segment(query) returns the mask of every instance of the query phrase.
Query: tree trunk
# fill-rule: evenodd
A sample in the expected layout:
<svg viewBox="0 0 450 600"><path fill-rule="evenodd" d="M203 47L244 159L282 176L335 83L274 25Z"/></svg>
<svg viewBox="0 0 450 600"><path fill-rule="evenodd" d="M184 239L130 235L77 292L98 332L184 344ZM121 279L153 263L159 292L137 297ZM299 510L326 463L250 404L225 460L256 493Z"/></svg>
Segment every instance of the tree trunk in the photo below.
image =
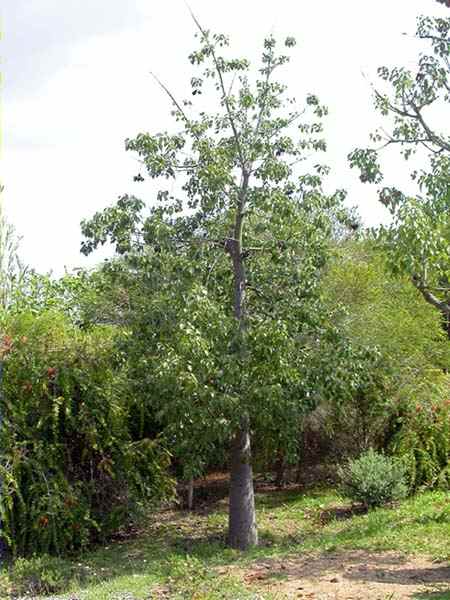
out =
<svg viewBox="0 0 450 600"><path fill-rule="evenodd" d="M248 414L243 406L240 426L233 439L231 460L229 521L228 541L231 547L243 550L258 544L251 458L250 425ZM246 197L250 176L248 171L243 165L242 182L236 209L236 216L234 226L234 237L227 240L226 249L229 253L233 264L234 294L234 314L237 326L236 336L237 348L237 358L243 369L246 361L246 341L245 337L246 327L246 280L242 242ZM240 394L244 393L240 382L236 382Z"/></svg>
<svg viewBox="0 0 450 600"><path fill-rule="evenodd" d="M194 479L191 477L188 482L187 489L187 508L190 512L191 511L193 507L194 489Z"/></svg>
<svg viewBox="0 0 450 600"><path fill-rule="evenodd" d="M295 482L296 484L300 484L302 479L303 463L301 458L299 457L298 459L296 471Z"/></svg>
<svg viewBox="0 0 450 600"><path fill-rule="evenodd" d="M442 321L443 328L447 335L447 337L450 341L450 314L446 313L443 313L442 317L443 319L443 323Z"/></svg>
<svg viewBox="0 0 450 600"><path fill-rule="evenodd" d="M230 487L229 526L228 541L231 547L243 550L258 544L253 483L253 477L251 461L250 432L249 431L248 420L244 420L240 429L235 436L233 442L231 460Z"/></svg>
<svg viewBox="0 0 450 600"><path fill-rule="evenodd" d="M282 488L285 483L285 461L283 452L280 449L277 454L277 458L275 464L275 486L278 488Z"/></svg>

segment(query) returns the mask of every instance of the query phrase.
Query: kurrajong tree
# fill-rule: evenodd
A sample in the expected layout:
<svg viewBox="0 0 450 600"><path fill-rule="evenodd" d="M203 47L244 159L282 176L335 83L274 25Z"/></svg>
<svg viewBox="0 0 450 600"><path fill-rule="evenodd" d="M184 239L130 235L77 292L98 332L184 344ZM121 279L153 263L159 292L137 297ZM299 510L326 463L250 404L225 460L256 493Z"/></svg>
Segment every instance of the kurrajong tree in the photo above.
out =
<svg viewBox="0 0 450 600"><path fill-rule="evenodd" d="M381 229L381 239L385 245L394 270L407 274L423 298L442 313L444 325L450 338L450 262L449 258L450 242L450 132L448 128L450 103L450 17L442 18L419 17L416 36L428 46L428 52L421 53L416 70L399 67L391 68L381 67L378 72L388 90L375 90L375 106L388 123L387 127L376 132L371 136L373 148L356 149L349 156L351 165L360 168L362 181L380 184L384 180L379 160L379 151L389 146L399 147L406 161L419 150L422 168L412 170L412 177L418 184L420 192L415 198L409 197L394 187L382 187L379 191L380 199L393 215L392 225Z"/></svg>
<svg viewBox="0 0 450 600"><path fill-rule="evenodd" d="M181 102L160 82L173 106L176 133L142 133L126 141L126 148L137 153L148 178L169 182L158 194L158 202L145 215L143 201L127 196L81 225L85 239L81 250L87 254L106 241L113 242L119 257L106 267L123 282L125 314L129 314L131 367L136 394L150 403L158 419L167 424L166 436L195 473L201 460L220 444L231 450L229 544L242 550L257 543L251 453L252 432L273 437L288 449L298 437L298 422L319 396L322 383L311 367L325 323L319 292L320 273L326 263L330 238L337 220L344 218L342 191L326 197L320 183L328 168L313 160L315 153L325 151L321 121L327 111L313 94L306 98L309 122L286 95L286 87L274 79L274 74L289 58L277 52L274 38L265 39L260 69L253 75L248 60L227 58L228 38L204 30L194 17L201 46L188 59L201 73L191 78L192 100ZM206 97L208 109L217 102L216 110L206 112L202 101ZM285 47L295 46L294 38L286 38Z"/></svg>

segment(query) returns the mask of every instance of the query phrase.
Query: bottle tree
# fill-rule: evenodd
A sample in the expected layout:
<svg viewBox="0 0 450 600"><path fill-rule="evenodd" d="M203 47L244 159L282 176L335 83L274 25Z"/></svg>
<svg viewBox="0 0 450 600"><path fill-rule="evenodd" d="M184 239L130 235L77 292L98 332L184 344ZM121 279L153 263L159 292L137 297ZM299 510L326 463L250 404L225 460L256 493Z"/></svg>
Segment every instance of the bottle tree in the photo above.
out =
<svg viewBox="0 0 450 600"><path fill-rule="evenodd" d="M124 283L124 310L132 333L128 350L135 393L165 427L166 437L187 465L187 474L196 473L219 446L230 450L230 498L228 539L231 546L244 549L257 543L251 448L252 433L259 431L291 452L298 437L299 421L318 399L322 383L312 367L326 320L321 308L319 284L336 221L344 218L342 191L329 196L323 194L321 178L328 170L314 156L325 150L321 121L327 110L314 95L307 96L304 109L299 110L275 75L289 59L278 51L274 37L265 39L260 68L254 72L246 59L229 58L228 37L206 31L195 19L200 47L188 57L192 66L200 72L191 78L192 98L181 103L163 83L158 82L173 106L174 133L142 133L126 141L126 149L137 153L144 169L134 179L149 178L163 182L156 202L146 214L144 202L132 196L122 196L116 204L83 223L83 252L88 253L104 242L113 242L119 257L108 264L106 269ZM292 48L296 40L287 37L285 47Z"/></svg>

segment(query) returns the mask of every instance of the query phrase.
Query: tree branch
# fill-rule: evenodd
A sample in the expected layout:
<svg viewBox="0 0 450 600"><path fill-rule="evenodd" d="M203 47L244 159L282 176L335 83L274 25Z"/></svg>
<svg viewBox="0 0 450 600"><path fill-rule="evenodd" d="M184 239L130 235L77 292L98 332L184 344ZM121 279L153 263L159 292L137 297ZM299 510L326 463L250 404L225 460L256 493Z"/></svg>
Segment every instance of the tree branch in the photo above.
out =
<svg viewBox="0 0 450 600"><path fill-rule="evenodd" d="M264 94L257 122L255 129L255 139L257 139L262 121L264 112L266 107L266 103L268 95L268 86L271 74L273 71L272 65L272 61L270 59L267 65L267 69L266 76L264 84L265 85Z"/></svg>
<svg viewBox="0 0 450 600"><path fill-rule="evenodd" d="M219 65L215 51L214 46L210 43L211 53L217 74L218 74L223 99L236 144L243 172L247 172L247 167L243 151L241 146L240 137L235 124L224 83L222 70ZM191 9L189 8L190 13L193 20L205 40L209 43L208 34L202 27Z"/></svg>
<svg viewBox="0 0 450 600"><path fill-rule="evenodd" d="M442 301L438 298L425 286L423 282L418 279L417 277L413 276L412 281L414 285L422 295L427 302L439 310L447 316L450 316L450 304L446 302Z"/></svg>
<svg viewBox="0 0 450 600"><path fill-rule="evenodd" d="M410 100L410 105L414 111L416 116L415 118L418 120L429 137L431 142L449 152L450 152L450 144L446 143L444 140L434 133L425 121L421 113L419 108Z"/></svg>
<svg viewBox="0 0 450 600"><path fill-rule="evenodd" d="M200 140L200 137L196 131L192 128L191 123L185 112L170 90L168 89L166 85L162 83L160 79L152 72L150 72L151 75L155 80L158 84L165 92L179 111L183 118L185 122L190 128L192 132L198 141Z"/></svg>

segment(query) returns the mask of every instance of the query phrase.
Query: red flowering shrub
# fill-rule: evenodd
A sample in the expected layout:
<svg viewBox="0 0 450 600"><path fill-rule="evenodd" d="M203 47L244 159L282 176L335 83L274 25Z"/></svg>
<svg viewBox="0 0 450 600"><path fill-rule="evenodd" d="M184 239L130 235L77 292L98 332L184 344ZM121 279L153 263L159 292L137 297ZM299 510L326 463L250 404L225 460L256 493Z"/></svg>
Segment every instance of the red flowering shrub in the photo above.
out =
<svg viewBox="0 0 450 600"><path fill-rule="evenodd" d="M1 535L15 555L35 552L62 553L80 548L92 540L107 535L127 522L133 509L142 500L155 500L170 492L171 483L166 473L168 455L157 441L147 439L131 440L129 404L123 383L124 361L117 344L117 331L111 328L99 327L81 331L60 314L53 312L39 315L23 314L7 320L2 344L4 364L1 410L2 416L0 474L3 488L0 498Z"/></svg>
<svg viewBox="0 0 450 600"><path fill-rule="evenodd" d="M417 390L418 400L413 403L405 402L401 408L398 419L399 423L399 430L392 442L391 449L394 454L403 458L408 468L407 470L410 486L414 489L421 487L435 487L450 489L450 384L448 378L442 375L433 386L428 385L422 390Z"/></svg>

